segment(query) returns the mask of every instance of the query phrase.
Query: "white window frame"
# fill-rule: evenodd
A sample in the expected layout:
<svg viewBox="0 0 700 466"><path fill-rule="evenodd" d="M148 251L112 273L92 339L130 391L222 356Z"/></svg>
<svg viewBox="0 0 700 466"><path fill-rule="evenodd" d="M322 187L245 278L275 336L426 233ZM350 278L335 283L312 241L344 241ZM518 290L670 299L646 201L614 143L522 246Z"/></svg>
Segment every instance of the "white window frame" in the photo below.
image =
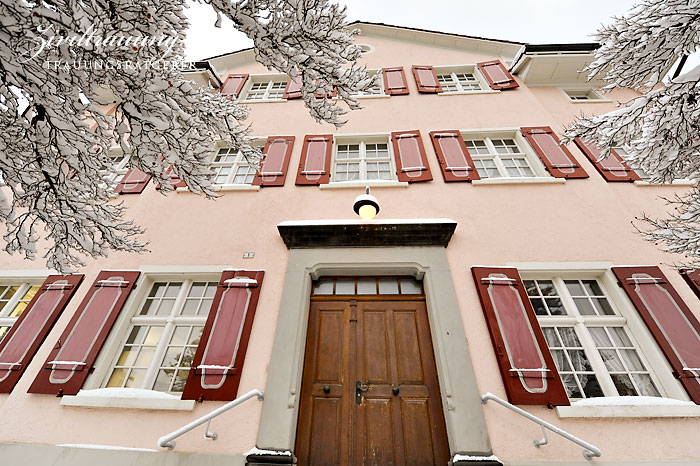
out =
<svg viewBox="0 0 700 466"><path fill-rule="evenodd" d="M546 170L540 158L534 151L529 143L522 135L519 129L483 129L479 130L461 130L460 132L465 142L469 140L485 140L489 152L489 156L493 157L495 163L501 175L505 174L507 176L484 178L472 181L474 185L485 184L518 183L564 183L564 179L556 178L552 177ZM527 162L533 174L531 177L520 177L508 176L507 170L499 156L508 154L498 154L495 148L491 142L491 139L512 139L517 145ZM470 153L472 160L477 160L482 157Z"/></svg>
<svg viewBox="0 0 700 466"><path fill-rule="evenodd" d="M132 319L140 310L151 289L152 283L167 281L183 281L187 278L193 281L201 281L218 282L223 271L235 268L231 265L205 266L166 266L144 266L140 268L141 274L134 289L127 299L99 353L94 365L95 371L88 376L81 391L77 395L62 397L60 404L64 406L107 408L151 409L163 410L190 411L195 407L195 400L181 400L180 396L148 390L149 394L143 394L137 389L121 389L135 391L128 396L104 395L102 391L122 350L132 324ZM161 394L157 398L154 393Z"/></svg>
<svg viewBox="0 0 700 466"><path fill-rule="evenodd" d="M0 285L5 286L20 286L17 291L6 303L0 312L0 328L7 327L7 331L0 333L0 343L22 314L15 316L9 316L23 299L27 292L34 286L40 287L44 279L31 279L6 277L0 276ZM25 309L22 313L27 310Z"/></svg>
<svg viewBox="0 0 700 466"><path fill-rule="evenodd" d="M159 369L168 347L170 339L178 326L199 326L204 327L209 314L194 316L178 316L178 310L184 306L186 298L192 284L196 282L203 282L218 283L220 276L213 274L203 279L201 276L193 278L185 275L180 275L172 278L160 276L149 275L147 282L140 285L146 290L131 305L128 310L129 319L127 327L117 345L105 375L99 385L106 388L113 370L117 364L119 358L133 327L151 325L163 326L163 331L158 342L142 383L141 387L131 387L156 391L151 387L155 384ZM181 288L173 303L171 313L166 316L139 316L139 312L143 307L154 284L162 282L182 282ZM175 393L161 392L176 396Z"/></svg>
<svg viewBox="0 0 700 466"><path fill-rule="evenodd" d="M266 74L264 75L250 75L243 88L241 91L239 101L248 103L267 102L278 102L285 101L283 94L289 78L286 74ZM250 99L250 95L252 88L257 83L267 83L267 86L263 94L265 98L259 99ZM278 83L284 81L284 85L281 90L282 94L278 97L269 97L270 93L272 90L273 83Z"/></svg>
<svg viewBox="0 0 700 466"><path fill-rule="evenodd" d="M492 90L484 77L476 65L455 65L451 66L434 66L433 69L436 75L451 75L453 84L456 85L458 90L454 91L444 91L437 94L439 95L454 95L467 94L490 93L498 93L499 91ZM464 73L472 74L481 88L477 90L469 89L464 89L462 85L455 74Z"/></svg>
<svg viewBox="0 0 700 466"><path fill-rule="evenodd" d="M579 104L580 103L592 103L611 102L611 100L606 98L599 90L593 87L588 86L584 87L559 87L562 93L570 102ZM586 98L582 98L585 94Z"/></svg>
<svg viewBox="0 0 700 466"><path fill-rule="evenodd" d="M346 135L334 137L331 163L331 177L329 185L342 186L367 186L399 185L392 142L390 134L380 133L375 134L355 135ZM366 165L368 160L366 157L366 144L387 144L388 160L391 179L387 180L383 180L367 179ZM337 162L346 162L348 159L339 160L337 157L339 145L348 145L351 144L359 144L360 158L351 160L357 160L360 165L360 179L354 180L335 181L336 175Z"/></svg>
<svg viewBox="0 0 700 466"><path fill-rule="evenodd" d="M694 186L697 184L695 180L686 178L680 179L675 179L669 183L654 183L650 181L651 177L647 174L641 168L633 166L627 162L624 162L631 166L629 167L642 179L634 181L634 184L638 186L668 186L672 185L689 186ZM613 148L624 161L624 156L628 154L628 151L627 147L621 146L613 146Z"/></svg>
<svg viewBox="0 0 700 466"><path fill-rule="evenodd" d="M602 326L616 325L624 320L624 326L638 353L662 397L685 401L689 401L688 395L680 384L672 375L673 369L655 341L651 333L634 306L624 292L617 284L617 279L610 268L615 264L606 261L602 262L510 262L506 264L517 268L523 280L551 279L556 276L565 279L596 279L607 297L610 304L616 312L616 316L599 316ZM634 417L650 416L649 412L655 412L659 410L623 410L618 413L605 407L590 410L588 406L576 407L558 407L560 417L585 417L585 412L594 412L602 415L598 417L625 417L625 413ZM597 352L595 345L590 334L586 332L588 343ZM573 316L575 323L584 322L577 316ZM585 344L581 333L577 332L583 346ZM599 382L604 391L603 382L599 376ZM559 317L547 317L547 319L559 319ZM604 363L602 369L607 373ZM599 371L594 367L597 376ZM539 322L541 316L537 316Z"/></svg>
<svg viewBox="0 0 700 466"><path fill-rule="evenodd" d="M358 92L351 94L358 98L378 98L391 97L385 93L384 84L383 70L369 69L367 71L370 76L375 76L379 75L379 79L377 81L377 86L378 92L374 93L370 93Z"/></svg>
<svg viewBox="0 0 700 466"><path fill-rule="evenodd" d="M247 162L239 150L235 155L236 159L232 162L213 162L221 150L228 149L226 145L219 143L210 158L211 168L215 173L219 172L215 169L219 167L231 166L231 170L225 183L213 183L214 189L218 191L231 190L259 190L259 186L255 186L250 183L233 183L238 168L244 166L249 166ZM258 147L262 152L266 140L265 138L255 138L251 143L253 147ZM182 189L188 190L186 187Z"/></svg>
<svg viewBox="0 0 700 466"><path fill-rule="evenodd" d="M105 170L103 173L102 179L113 188L115 188L123 178L129 170L129 158L124 155L122 149L119 147L113 147L109 149L108 157L111 159L114 158L120 158L117 163L112 165L112 170L110 171Z"/></svg>

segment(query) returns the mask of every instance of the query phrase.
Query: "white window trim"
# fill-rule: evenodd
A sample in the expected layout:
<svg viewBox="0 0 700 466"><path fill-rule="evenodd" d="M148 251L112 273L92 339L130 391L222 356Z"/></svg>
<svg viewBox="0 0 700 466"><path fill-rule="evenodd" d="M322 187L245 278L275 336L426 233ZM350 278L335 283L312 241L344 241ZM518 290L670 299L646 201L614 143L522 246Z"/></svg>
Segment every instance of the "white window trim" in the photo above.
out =
<svg viewBox="0 0 700 466"><path fill-rule="evenodd" d="M357 44L357 46L361 48L361 54L364 55L368 54L374 51L375 49L375 47L369 44L361 43L363 44ZM366 50L364 49L362 48L366 48Z"/></svg>
<svg viewBox="0 0 700 466"><path fill-rule="evenodd" d="M16 293L8 300L4 307L0 312L0 327L9 327L8 332L16 323L21 316L12 317L7 314L14 311L16 306L29 290L33 286L40 286L48 275L48 273L37 277L19 277L16 275L11 275L6 271L0 275L0 284L20 287ZM0 335L0 342L4 337L4 335Z"/></svg>
<svg viewBox="0 0 700 466"><path fill-rule="evenodd" d="M189 400L157 398L147 396L137 397L132 396L126 397L93 395L91 390L80 390L77 395L69 396L62 396L60 403L61 406L109 408L143 409L156 410L191 411L195 408L195 400Z"/></svg>
<svg viewBox="0 0 700 466"><path fill-rule="evenodd" d="M343 187L386 186L392 185L403 186L398 180L396 164L391 137L389 133L369 133L363 134L351 134L335 135L333 139L333 143L330 172L331 176L328 185L320 185L327 189L333 187L339 188ZM333 181L336 177L337 150L338 145L355 144L365 145L366 143L373 144L377 143L379 144L386 143L390 168L389 168L392 179L388 180L371 180L365 179L345 181ZM362 167L366 164L367 160L366 157L360 159L360 174L362 174Z"/></svg>
<svg viewBox="0 0 700 466"><path fill-rule="evenodd" d="M569 102L577 104L607 103L613 102L612 100L605 97L597 88L589 86L564 86L559 88L560 92L566 97ZM592 99L582 100L572 99L568 92L580 92L582 91L586 91L591 93L598 98Z"/></svg>
<svg viewBox="0 0 700 466"><path fill-rule="evenodd" d="M281 81L288 82L289 76L285 74L257 74L249 76L239 95L238 103L243 103L250 104L259 103L282 102L288 100L282 97L270 99L271 98L259 99L248 99L248 94L254 83L264 82Z"/></svg>
<svg viewBox="0 0 700 466"><path fill-rule="evenodd" d="M641 404L635 405L582 406L577 406L575 403L570 406L557 406L556 410L559 418L639 418L662 417L669 418L680 417L684 418L689 417L700 417L700 405L688 404L669 405L660 403L656 405ZM660 398L660 400L664 400L668 398Z"/></svg>
<svg viewBox="0 0 700 466"><path fill-rule="evenodd" d="M641 187L647 187L651 186L655 187L664 186L687 186L694 187L699 183L694 179L682 178L680 179L674 179L669 183L665 183L651 182L647 180L643 179L634 181L634 185ZM613 149L615 149L624 161L624 158L620 152L622 149L626 156L628 148L623 146L614 146ZM642 176L637 169L633 168L631 169L641 178Z"/></svg>
<svg viewBox="0 0 700 466"><path fill-rule="evenodd" d="M107 338L104 343L94 364L95 370L85 381L81 392L74 396L64 396L60 404L67 406L172 410L193 410L194 400L171 399L147 397L132 396L126 397L113 397L95 396L89 392L102 387L110 373L121 350L131 324L131 320L138 311L154 282L161 281L190 279L194 281L218 281L223 270L237 270L233 266L144 266L138 270L142 272L136 283L135 289L128 297Z"/></svg>
<svg viewBox="0 0 700 466"><path fill-rule="evenodd" d="M260 186L250 184L234 183L225 183L223 184L213 184L213 189L218 192L225 191L260 191ZM251 145L257 147L262 151L264 150L264 145L267 138L265 137L255 137L251 139ZM229 147L221 141L217 141L213 152L210 157L210 163L214 164L213 160L221 149ZM190 192L187 187L176 188L176 191L183 192ZM233 179L235 175L235 170L233 170L229 175L229 179ZM237 168L242 162L233 162L233 168Z"/></svg>
<svg viewBox="0 0 700 466"><path fill-rule="evenodd" d="M386 98L390 98L391 96L385 93L383 71L380 69L367 69L368 73L372 76L380 75L378 81L379 87L379 94L353 94L353 96L359 99L369 99ZM335 100L339 100L338 95L332 99Z"/></svg>
<svg viewBox="0 0 700 466"><path fill-rule="evenodd" d="M516 267L524 279L529 279L554 275L581 278L595 278L600 282L612 306L626 321L626 327L650 373L662 396L681 401L689 401L689 397L681 385L672 375L672 368L656 343L648 328L623 290L618 286L616 278L611 270L612 262L602 261L600 262L507 262L508 266ZM660 408L646 410L640 407L624 405L612 406L575 406L559 408L560 417L585 417L581 413L591 413L591 417L639 417L630 415L635 413L653 418ZM685 412L692 416L698 415L697 411L679 408L680 412ZM670 407L664 404L664 408Z"/></svg>
<svg viewBox="0 0 700 466"><path fill-rule="evenodd" d="M367 186L374 188L406 188L409 186L409 182L404 182L393 180L368 180L364 181L358 180L360 181L350 181L334 182L319 185L320 190L335 189L352 189L363 188Z"/></svg>
<svg viewBox="0 0 700 466"><path fill-rule="evenodd" d="M634 185L641 187L676 187L680 186L687 187L693 187L698 185L697 181L690 179L676 179L669 183L653 183L648 181L640 180L634 181Z"/></svg>
<svg viewBox="0 0 700 466"><path fill-rule="evenodd" d="M475 77L481 88L478 90L460 90L453 92L439 92L438 95L448 96L455 95L478 94L485 94L500 93L500 90L493 90L481 72L475 64L463 64L459 65L435 66L433 68L436 75L441 74L452 74L453 79L455 79L454 73L471 73ZM456 81L458 87L461 88L461 85Z"/></svg>
<svg viewBox="0 0 700 466"><path fill-rule="evenodd" d="M545 168L541 160L525 137L521 133L520 128L472 128L459 130L461 135L466 142L467 139L502 138L513 139L521 150L535 176L531 177L507 177L489 178L471 181L473 185L522 184L562 184L567 181L562 178L556 178L550 175ZM476 157L472 155L472 160Z"/></svg>

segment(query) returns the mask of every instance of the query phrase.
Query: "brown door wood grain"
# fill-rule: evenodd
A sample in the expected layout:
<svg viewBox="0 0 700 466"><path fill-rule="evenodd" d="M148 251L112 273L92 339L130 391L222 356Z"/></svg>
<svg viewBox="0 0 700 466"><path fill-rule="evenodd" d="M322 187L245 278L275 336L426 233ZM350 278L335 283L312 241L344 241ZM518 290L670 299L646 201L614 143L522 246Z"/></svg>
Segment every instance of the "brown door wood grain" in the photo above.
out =
<svg viewBox="0 0 700 466"><path fill-rule="evenodd" d="M448 465L449 451L427 313L424 300L372 300L360 299L311 301L295 453L301 466L419 466ZM362 388L360 403L356 397L356 385L359 380Z"/></svg>

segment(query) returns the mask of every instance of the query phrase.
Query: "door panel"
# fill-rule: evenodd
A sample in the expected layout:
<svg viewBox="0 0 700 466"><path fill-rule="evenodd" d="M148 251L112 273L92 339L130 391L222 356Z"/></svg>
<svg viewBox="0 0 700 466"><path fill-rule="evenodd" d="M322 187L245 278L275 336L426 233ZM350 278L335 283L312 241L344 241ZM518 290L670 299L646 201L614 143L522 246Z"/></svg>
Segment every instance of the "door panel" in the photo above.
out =
<svg viewBox="0 0 700 466"><path fill-rule="evenodd" d="M354 401L354 385L348 382L350 359L349 323L350 309L347 302L315 303L311 304L309 319L306 355L303 374L299 415L296 452L300 464L320 466L336 466L340 464L350 464L350 440L351 408L348 403Z"/></svg>
<svg viewBox="0 0 700 466"><path fill-rule="evenodd" d="M363 300L311 302L297 436L296 452L299 465L387 466L446 465L449 459L449 452L428 320L424 301L367 300L365 296ZM356 384L359 380L362 388L361 404L356 402ZM328 351L336 355L322 354Z"/></svg>

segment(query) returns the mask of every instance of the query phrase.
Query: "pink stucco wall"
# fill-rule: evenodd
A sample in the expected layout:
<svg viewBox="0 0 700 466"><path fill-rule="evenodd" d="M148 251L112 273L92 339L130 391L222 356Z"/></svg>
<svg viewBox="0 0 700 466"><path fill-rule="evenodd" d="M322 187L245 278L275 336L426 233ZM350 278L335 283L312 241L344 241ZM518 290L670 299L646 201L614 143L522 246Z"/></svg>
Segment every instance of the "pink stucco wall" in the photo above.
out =
<svg viewBox="0 0 700 466"><path fill-rule="evenodd" d="M558 184L473 185L466 183L444 183L428 134L430 130L453 129L506 128L548 125L558 132L581 112L599 113L614 109L615 103L572 105L556 87L521 88L496 94L442 96L418 94L410 70L412 64L452 65L473 64L493 56L363 36L357 41L375 46L375 50L363 57L369 68L403 66L407 73L410 95L362 100L364 109L348 114L349 122L340 129L312 122L301 101L250 104L254 135L296 135L296 139L285 187L263 189L258 192L230 191L214 202L182 191L163 198L150 183L143 194L120 197L128 207L128 215L145 227L150 252L142 255L112 254L108 259L87 262L84 282L11 395L0 395L0 441L46 444L85 443L154 448L158 437L219 406L218 402L199 403L193 412L168 412L98 408L61 407L56 397L25 393L32 380L99 270L106 269L137 269L142 266L228 265L266 271L239 392L264 387L288 254L275 226L285 220L352 218L351 202L361 189L328 189L293 186L304 134L385 132L420 129L434 180L405 187L373 188L383 207L379 218L452 218L459 224L447 251L464 326L480 389L506 398L469 268L473 264L500 265L511 262L611 261L617 265L660 264L676 290L696 313L700 303L678 274L666 265L676 260L640 238L630 223L636 215L662 216L666 210L660 197L685 192L686 187L643 187L627 183L607 184L576 147L569 148L591 178ZM602 448L605 460L697 459L697 435L700 419L559 419L554 411L532 406L529 411ZM553 437L549 446L535 450L531 441L540 436L539 427L491 403L484 408L494 453L502 458L541 461L581 460L581 449L561 439ZM254 446L261 404L252 400L213 422L220 441L205 441L198 432L178 439L178 451L239 454ZM42 269L42 262L31 263L1 254L2 269ZM218 72L267 73L261 65L251 64L224 71L224 58L216 62ZM612 100L628 100L633 92L617 91ZM255 251L255 259L242 260L244 251Z"/></svg>

